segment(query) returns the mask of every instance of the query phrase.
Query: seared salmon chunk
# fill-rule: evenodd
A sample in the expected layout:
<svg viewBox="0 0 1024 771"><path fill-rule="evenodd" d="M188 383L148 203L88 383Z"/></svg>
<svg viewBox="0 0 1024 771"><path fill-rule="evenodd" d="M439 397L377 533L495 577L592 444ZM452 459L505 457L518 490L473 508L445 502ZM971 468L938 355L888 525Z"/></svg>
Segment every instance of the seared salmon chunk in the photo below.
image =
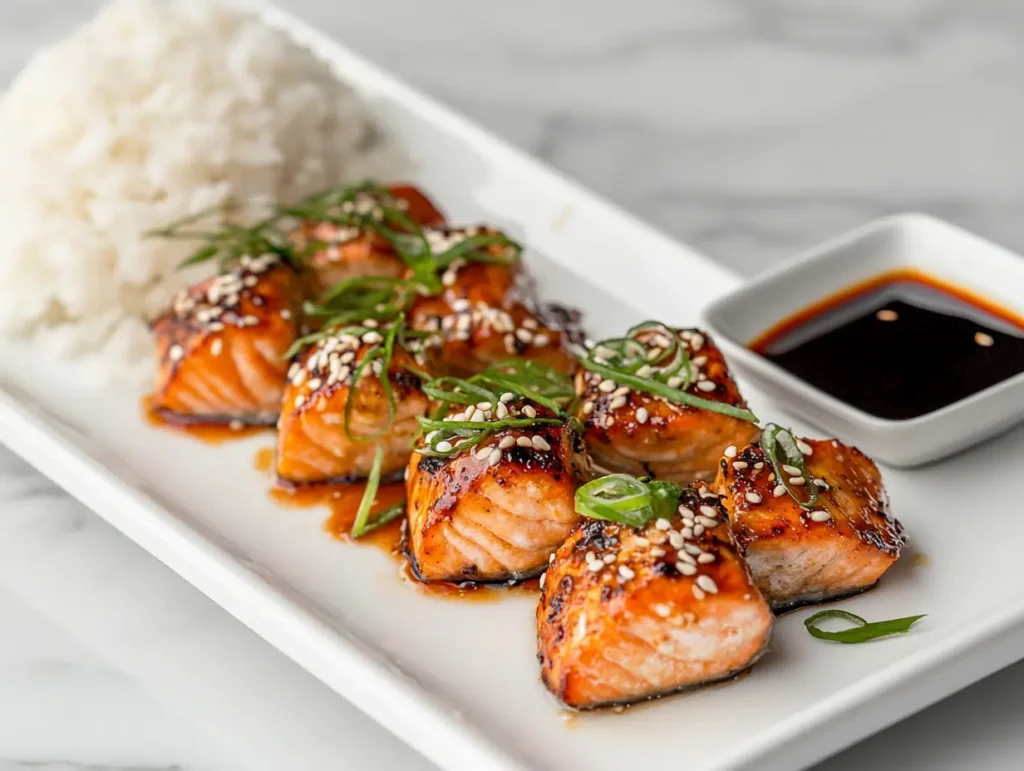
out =
<svg viewBox="0 0 1024 771"><path fill-rule="evenodd" d="M584 436L598 474L619 472L651 477L683 484L696 480L712 479L723 450L731 444L745 444L757 437L758 428L752 421L674 400L614 380L614 373L607 375L585 369L586 363L576 373L576 391L580 398L577 415L585 427ZM719 349L705 332L695 329L674 330L662 324L646 323L632 329L626 338L598 343L588 354L598 364L622 365L619 352L625 344L625 354L644 363L628 367L636 376L658 382L716 406L745 410L745 403ZM619 344L614 351L609 343Z"/></svg>
<svg viewBox="0 0 1024 771"><path fill-rule="evenodd" d="M385 188L363 185L316 196L295 211L306 213L290 236L291 243L313 268L323 289L343 280L367 276L402 277L406 270L406 264L379 230L380 225L395 231L405 230L400 223L388 219L384 209L396 211L419 226L442 226L445 218L429 199L415 187L400 185Z"/></svg>
<svg viewBox="0 0 1024 771"><path fill-rule="evenodd" d="M300 354L292 365L281 408L276 457L276 472L279 481L297 484L352 481L366 477L371 469L378 446L382 448L382 479L401 478L412 450L412 442L419 429L416 418L427 413L427 399L422 390L412 355L401 345L395 345L385 372L383 360L376 358L384 339L375 322L369 321L359 328L348 327L331 334ZM359 370L368 355L372 360Z"/></svg>
<svg viewBox="0 0 1024 771"><path fill-rule="evenodd" d="M659 518L642 528L586 518L558 550L543 576L543 590L537 610L538 652L543 683L562 702L571 708L586 709L656 698L685 688L729 678L750 667L766 649L773 621L770 610L732 544L726 513L715 495L701 483L683 490L678 510L671 519Z"/></svg>
<svg viewBox="0 0 1024 771"><path fill-rule="evenodd" d="M901 525L893 518L879 469L872 460L856 449L832 440L793 439L803 463L781 456L777 465L763 447L764 441L739 449L728 447L715 483L728 509L735 543L763 594L776 610L833 599L869 589L897 559L904 544ZM769 425L764 432L776 430Z"/></svg>
<svg viewBox="0 0 1024 771"><path fill-rule="evenodd" d="M443 341L433 352L430 360L434 370L440 373L464 376L476 373L496 362L513 357L537 361L564 373L572 373L576 361L568 349L568 334L558 325L561 320L540 312L529 288L520 263L508 260L517 253L504 246L493 246L488 249L495 261L485 262L456 259L447 266L441 275L443 289L440 294L421 297L411 309L410 324L416 330L441 333ZM466 228L428 231L434 253L451 248L467 238L484 235L498 235L497 231L484 228Z"/></svg>
<svg viewBox="0 0 1024 771"><path fill-rule="evenodd" d="M298 336L304 280L298 271L272 254L256 258L242 257L233 269L200 283L181 293L167 312L153 322L159 366L151 408L166 419L189 423L273 425L277 419L288 367L285 354Z"/></svg>
<svg viewBox="0 0 1024 771"><path fill-rule="evenodd" d="M476 446L444 456L428 455L423 443L410 459L407 484L408 550L416 576L425 581L492 582L524 579L542 571L552 553L567 538L578 518L574 508L574 492L585 476L586 462L582 442L573 428L548 409L516 397L495 405L485 404L452 407L449 418L457 423L486 423L500 416L512 419L533 417L554 422L495 430ZM437 449L448 452L453 444L444 441ZM426 444L434 437L427 433Z"/></svg>

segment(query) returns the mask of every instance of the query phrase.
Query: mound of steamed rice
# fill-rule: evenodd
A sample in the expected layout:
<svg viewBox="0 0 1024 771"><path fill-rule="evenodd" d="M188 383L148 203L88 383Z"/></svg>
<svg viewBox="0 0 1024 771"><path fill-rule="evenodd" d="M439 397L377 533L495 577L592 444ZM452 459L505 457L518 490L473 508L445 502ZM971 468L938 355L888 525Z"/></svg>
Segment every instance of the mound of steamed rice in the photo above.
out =
<svg viewBox="0 0 1024 771"><path fill-rule="evenodd" d="M290 201L343 180L400 175L398 152L382 139L361 101L317 58L252 13L209 2L158 2L154 0L115 0L92 21L60 43L39 53L13 82L0 103L0 336L30 339L63 357L81 360L86 374L96 381L144 382L152 372L152 343L146 322L163 310L175 293L213 265L182 273L175 268L194 244L142 238L142 232L219 203L255 200Z"/></svg>

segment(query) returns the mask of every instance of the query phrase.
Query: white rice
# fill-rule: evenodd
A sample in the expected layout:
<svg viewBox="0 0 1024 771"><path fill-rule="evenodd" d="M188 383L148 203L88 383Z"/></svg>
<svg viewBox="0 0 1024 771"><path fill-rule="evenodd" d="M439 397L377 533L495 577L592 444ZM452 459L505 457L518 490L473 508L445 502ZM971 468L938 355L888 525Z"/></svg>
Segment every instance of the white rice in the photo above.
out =
<svg viewBox="0 0 1024 771"><path fill-rule="evenodd" d="M260 199L289 201L346 179L397 177L401 166L398 152L381 138L361 101L318 59L252 13L209 2L158 2L154 0L116 0L70 37L36 55L3 96L0 113L0 336L32 339L61 357L79 359L93 380L143 383L152 372L152 345L146 322L162 311L176 291L213 266L182 273L175 269L191 244L141 238L144 231L221 202Z"/></svg>

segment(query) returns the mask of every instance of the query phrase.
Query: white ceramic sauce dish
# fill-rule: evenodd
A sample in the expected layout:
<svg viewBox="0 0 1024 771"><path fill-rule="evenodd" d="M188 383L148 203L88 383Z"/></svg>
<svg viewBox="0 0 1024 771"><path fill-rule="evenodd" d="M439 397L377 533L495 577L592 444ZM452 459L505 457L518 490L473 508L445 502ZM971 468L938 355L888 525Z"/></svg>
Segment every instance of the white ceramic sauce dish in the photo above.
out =
<svg viewBox="0 0 1024 771"><path fill-rule="evenodd" d="M757 336L813 304L873 278L902 269L914 269L959 288L1017 316L1024 317L1024 258L951 224L924 214L901 214L878 219L812 249L756 277L706 308L705 318L733 367L744 377L754 382L788 413L811 422L891 466L910 467L940 459L1010 428L1024 417L1024 374L1018 375L936 410L914 418L895 420L869 414L804 381L748 347ZM864 378L885 376L873 370L869 351L849 351L850 356L863 356Z"/></svg>

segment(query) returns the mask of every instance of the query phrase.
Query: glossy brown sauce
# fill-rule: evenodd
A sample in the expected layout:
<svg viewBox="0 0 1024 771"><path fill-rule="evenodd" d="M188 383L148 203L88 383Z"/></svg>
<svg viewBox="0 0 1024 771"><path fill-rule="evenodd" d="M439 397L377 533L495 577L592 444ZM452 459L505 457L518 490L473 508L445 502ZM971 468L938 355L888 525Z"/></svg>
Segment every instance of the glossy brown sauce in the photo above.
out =
<svg viewBox="0 0 1024 771"><path fill-rule="evenodd" d="M330 514L323 524L323 530L338 540L352 540L350 535L365 488L365 483L347 484L316 484L292 488L277 486L270 489L270 497L280 505L291 508L326 507ZM373 544L389 552L397 553L399 545L401 517L358 539L359 543ZM381 484L371 511L371 522L374 514L402 501L405 495L404 483Z"/></svg>
<svg viewBox="0 0 1024 771"><path fill-rule="evenodd" d="M892 420L906 420L933 412L1024 372L1024 321L1002 308L961 288L915 270L899 270L876 277L816 303L779 323L752 341L748 347L808 383L871 415Z"/></svg>
<svg viewBox="0 0 1024 771"><path fill-rule="evenodd" d="M512 585L499 583L495 584L440 582L425 583L416 578L409 560L405 559L401 574L419 593L441 599L467 601L487 603L500 601L510 596L526 596L536 598L540 591L539 578L529 579Z"/></svg>
<svg viewBox="0 0 1024 771"><path fill-rule="evenodd" d="M273 427L255 426L244 426L240 428L232 428L228 425L218 424L194 423L181 420L176 420L166 415L156 412L152 407L150 397L145 397L142 401L142 409L144 417L150 425L186 435L209 444L217 445L229 441L247 438L258 435L263 435L273 431Z"/></svg>

